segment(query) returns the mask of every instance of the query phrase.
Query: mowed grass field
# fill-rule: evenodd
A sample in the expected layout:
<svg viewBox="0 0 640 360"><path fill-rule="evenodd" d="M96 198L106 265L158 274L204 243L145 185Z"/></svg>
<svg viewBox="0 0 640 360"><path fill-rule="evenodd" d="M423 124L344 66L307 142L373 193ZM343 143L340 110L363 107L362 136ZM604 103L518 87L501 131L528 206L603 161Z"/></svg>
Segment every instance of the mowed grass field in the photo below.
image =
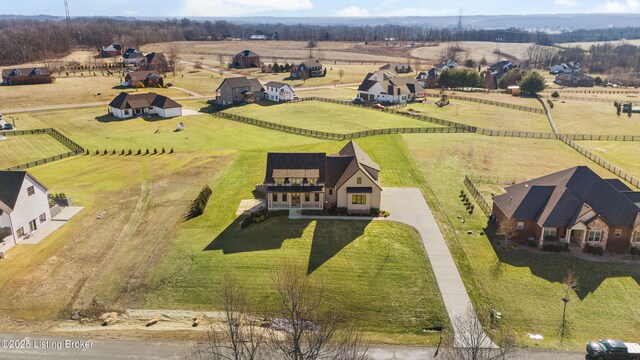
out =
<svg viewBox="0 0 640 360"><path fill-rule="evenodd" d="M423 121L406 118L402 116L346 105L315 101L306 101L297 103L276 104L271 102L266 102L227 109L225 112L280 124L312 130L342 133L347 133L375 129L409 127L440 127L438 125Z"/></svg>
<svg viewBox="0 0 640 360"><path fill-rule="evenodd" d="M551 111L554 120L561 133L570 134L618 135L640 135L640 117L636 114L629 118L626 114L616 115L616 109L613 105L613 101L610 103L597 103L573 101L568 100L562 104L562 95L559 101L554 102L554 107Z"/></svg>
<svg viewBox="0 0 640 360"><path fill-rule="evenodd" d="M449 106L442 108L435 105L437 98L428 98L426 102L421 104L409 104L406 109L411 109L423 115L439 118L483 128L497 130L507 130L541 132L552 132L551 128L545 115L510 109L502 107L461 100L451 99Z"/></svg>
<svg viewBox="0 0 640 360"><path fill-rule="evenodd" d="M443 134L438 136L402 135L410 153L425 180L425 194L445 234L469 292L478 310L488 312L491 307L502 313L501 325L516 332L519 340L529 347L582 349L586 342L593 339L615 337L633 340L640 338L640 313L633 305L640 294L640 269L633 265L619 265L579 260L571 256L534 252L521 247L513 251L504 250L499 246L493 246L489 237L478 235L481 230L493 234L492 228L486 229L488 218L478 210L470 217L458 196L463 189L468 193L463 184L464 174L533 178L578 165L587 165L604 177L614 176L555 140L532 140L485 137L469 134ZM567 309L569 332L563 342L559 338L562 317L562 279L570 268L579 276L580 289L573 295ZM528 333L544 335L543 341L531 340ZM466 222L462 224L458 216L464 216ZM467 230L472 230L474 235L467 235Z"/></svg>
<svg viewBox="0 0 640 360"><path fill-rule="evenodd" d="M37 135L27 135L0 137L0 169L2 169L27 163L33 161L69 152L70 150L50 136L45 134L39 134Z"/></svg>
<svg viewBox="0 0 640 360"><path fill-rule="evenodd" d="M594 154L604 159L617 167L622 169L626 172L635 177L640 179L640 166L639 155L640 145L636 142L590 141L580 141L579 144L589 150Z"/></svg>

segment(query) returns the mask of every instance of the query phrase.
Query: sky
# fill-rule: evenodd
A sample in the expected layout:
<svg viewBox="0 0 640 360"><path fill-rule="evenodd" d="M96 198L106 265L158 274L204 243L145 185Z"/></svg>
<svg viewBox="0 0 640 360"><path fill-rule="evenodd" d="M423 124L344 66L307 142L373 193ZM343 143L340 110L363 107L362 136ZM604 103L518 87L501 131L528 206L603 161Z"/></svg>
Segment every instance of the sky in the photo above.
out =
<svg viewBox="0 0 640 360"><path fill-rule="evenodd" d="M544 14L571 13L640 13L640 0L544 0L530 1L496 0L486 3L480 1L458 0L439 1L431 0L382 0L378 1L364 0L68 0L71 16L141 16L176 17L189 16L226 17L256 16L317 17L346 16L350 17L383 16L456 16L462 11L462 15ZM24 15L64 15L64 0L23 0L17 3L13 0L0 0L0 7L5 14Z"/></svg>

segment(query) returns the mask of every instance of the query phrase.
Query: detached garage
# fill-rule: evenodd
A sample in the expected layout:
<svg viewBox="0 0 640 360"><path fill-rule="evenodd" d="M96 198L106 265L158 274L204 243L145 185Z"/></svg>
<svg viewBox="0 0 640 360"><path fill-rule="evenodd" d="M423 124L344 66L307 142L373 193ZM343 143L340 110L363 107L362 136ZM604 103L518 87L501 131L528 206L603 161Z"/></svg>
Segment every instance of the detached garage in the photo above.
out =
<svg viewBox="0 0 640 360"><path fill-rule="evenodd" d="M146 115L146 114L155 115L166 118L182 116L182 105L169 98L155 93L137 94L130 94L122 92L109 104L110 112L113 116L123 119Z"/></svg>

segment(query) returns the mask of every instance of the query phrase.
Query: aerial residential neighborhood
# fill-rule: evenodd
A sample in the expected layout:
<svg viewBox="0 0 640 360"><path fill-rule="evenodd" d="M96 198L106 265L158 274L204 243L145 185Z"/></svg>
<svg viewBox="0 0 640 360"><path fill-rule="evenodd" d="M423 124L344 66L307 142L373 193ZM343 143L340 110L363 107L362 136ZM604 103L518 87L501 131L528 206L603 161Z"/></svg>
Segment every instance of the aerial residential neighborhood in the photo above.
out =
<svg viewBox="0 0 640 360"><path fill-rule="evenodd" d="M261 2L194 1L148 2L46 1L29 0L4 7L0 19L0 290L0 358L13 359L390 360L394 359L513 360L640 360L640 146L640 9L634 1L565 1L472 3L456 0L441 4L318 0Z"/></svg>

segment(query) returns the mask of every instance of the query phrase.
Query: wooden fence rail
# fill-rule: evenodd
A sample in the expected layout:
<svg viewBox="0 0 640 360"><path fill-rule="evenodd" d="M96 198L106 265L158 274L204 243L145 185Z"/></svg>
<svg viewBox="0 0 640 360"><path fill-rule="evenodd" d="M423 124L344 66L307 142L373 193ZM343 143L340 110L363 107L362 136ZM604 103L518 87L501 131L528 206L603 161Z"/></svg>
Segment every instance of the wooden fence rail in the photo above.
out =
<svg viewBox="0 0 640 360"><path fill-rule="evenodd" d="M464 185L474 198L476 202L479 206L482 211L488 216L491 214L491 207L486 200L482 195L473 182L468 176L465 176Z"/></svg>
<svg viewBox="0 0 640 360"><path fill-rule="evenodd" d="M515 110L523 111L528 112L539 114L544 114L544 110L541 108L537 108L526 106L517 105L508 103L500 102L491 100L481 99L470 97L455 95L448 95L448 98L456 100L466 101L479 103L493 106L497 106ZM439 97L442 95L429 93L426 95L429 97Z"/></svg>

